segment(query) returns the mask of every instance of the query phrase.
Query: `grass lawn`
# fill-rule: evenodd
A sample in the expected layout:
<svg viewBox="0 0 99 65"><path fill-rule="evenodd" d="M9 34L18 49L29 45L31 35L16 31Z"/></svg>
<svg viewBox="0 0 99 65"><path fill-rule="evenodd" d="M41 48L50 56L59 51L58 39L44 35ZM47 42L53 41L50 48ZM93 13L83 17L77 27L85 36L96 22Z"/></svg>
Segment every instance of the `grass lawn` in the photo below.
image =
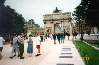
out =
<svg viewBox="0 0 99 65"><path fill-rule="evenodd" d="M90 42L92 41L84 40L90 44L99 48L99 41L95 41L94 43Z"/></svg>
<svg viewBox="0 0 99 65"><path fill-rule="evenodd" d="M77 41L78 40L74 41L74 43L76 47L80 53L82 57L85 62L86 65L99 65L99 51L97 50L96 50L90 46L79 40Z"/></svg>

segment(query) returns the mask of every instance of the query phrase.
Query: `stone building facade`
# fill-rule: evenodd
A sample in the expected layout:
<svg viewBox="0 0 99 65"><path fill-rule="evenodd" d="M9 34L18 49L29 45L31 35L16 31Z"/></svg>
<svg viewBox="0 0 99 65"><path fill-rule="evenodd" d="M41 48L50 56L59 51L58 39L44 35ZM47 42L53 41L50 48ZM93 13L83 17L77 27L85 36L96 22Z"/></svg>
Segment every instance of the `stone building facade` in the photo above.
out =
<svg viewBox="0 0 99 65"><path fill-rule="evenodd" d="M69 33L72 34L72 25L71 20L72 22L71 18L72 20L71 16L71 12L63 12L60 10L59 10L56 8L53 12L52 14L47 14L43 15L44 20L43 18L44 25L44 29L45 33L50 34L52 34L57 33L55 34L59 33L63 33L64 31Z"/></svg>
<svg viewBox="0 0 99 65"><path fill-rule="evenodd" d="M25 26L27 33L27 35L32 34L34 36L38 35L40 31L41 28L40 27L37 23L36 25L33 19L31 19L27 22L26 22Z"/></svg>

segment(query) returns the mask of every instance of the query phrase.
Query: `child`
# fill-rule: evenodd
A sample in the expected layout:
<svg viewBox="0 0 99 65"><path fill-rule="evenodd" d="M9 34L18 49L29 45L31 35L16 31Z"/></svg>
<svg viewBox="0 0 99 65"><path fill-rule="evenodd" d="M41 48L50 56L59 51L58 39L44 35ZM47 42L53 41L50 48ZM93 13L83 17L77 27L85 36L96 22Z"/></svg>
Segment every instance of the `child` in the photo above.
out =
<svg viewBox="0 0 99 65"><path fill-rule="evenodd" d="M40 47L41 43L40 36L37 36L36 41L37 39L36 45L36 49L37 47L38 52L36 56L37 56L41 55L40 51Z"/></svg>

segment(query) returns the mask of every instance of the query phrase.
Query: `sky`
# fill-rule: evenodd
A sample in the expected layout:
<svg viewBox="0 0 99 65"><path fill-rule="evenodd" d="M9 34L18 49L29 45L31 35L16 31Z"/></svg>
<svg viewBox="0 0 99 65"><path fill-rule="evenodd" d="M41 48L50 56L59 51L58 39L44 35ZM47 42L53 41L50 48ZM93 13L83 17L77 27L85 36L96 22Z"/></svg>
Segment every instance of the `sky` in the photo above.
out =
<svg viewBox="0 0 99 65"><path fill-rule="evenodd" d="M30 19L34 19L34 21L35 23L40 25L42 28L44 26L43 21L43 15L47 14L51 14L53 11L53 9L54 11L57 6L58 8L58 9L63 11L64 12L73 12L75 8L76 7L80 4L81 0L6 0L5 5L8 5L12 8L16 10L17 13L18 11L18 13L23 15L24 18L28 21Z"/></svg>

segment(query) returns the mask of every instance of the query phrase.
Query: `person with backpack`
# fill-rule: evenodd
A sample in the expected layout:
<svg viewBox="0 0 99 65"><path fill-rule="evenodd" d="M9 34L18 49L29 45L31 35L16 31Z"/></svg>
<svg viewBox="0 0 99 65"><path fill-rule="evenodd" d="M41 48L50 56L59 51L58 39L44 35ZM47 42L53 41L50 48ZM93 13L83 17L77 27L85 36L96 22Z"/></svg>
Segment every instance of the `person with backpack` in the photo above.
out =
<svg viewBox="0 0 99 65"><path fill-rule="evenodd" d="M33 44L32 35L29 35L28 43L27 52L29 55L29 57L31 57L33 52Z"/></svg>
<svg viewBox="0 0 99 65"><path fill-rule="evenodd" d="M17 54L18 55L19 52L18 41L17 35L16 34L13 38L12 50L12 54L10 58L13 59L13 56L14 58Z"/></svg>

